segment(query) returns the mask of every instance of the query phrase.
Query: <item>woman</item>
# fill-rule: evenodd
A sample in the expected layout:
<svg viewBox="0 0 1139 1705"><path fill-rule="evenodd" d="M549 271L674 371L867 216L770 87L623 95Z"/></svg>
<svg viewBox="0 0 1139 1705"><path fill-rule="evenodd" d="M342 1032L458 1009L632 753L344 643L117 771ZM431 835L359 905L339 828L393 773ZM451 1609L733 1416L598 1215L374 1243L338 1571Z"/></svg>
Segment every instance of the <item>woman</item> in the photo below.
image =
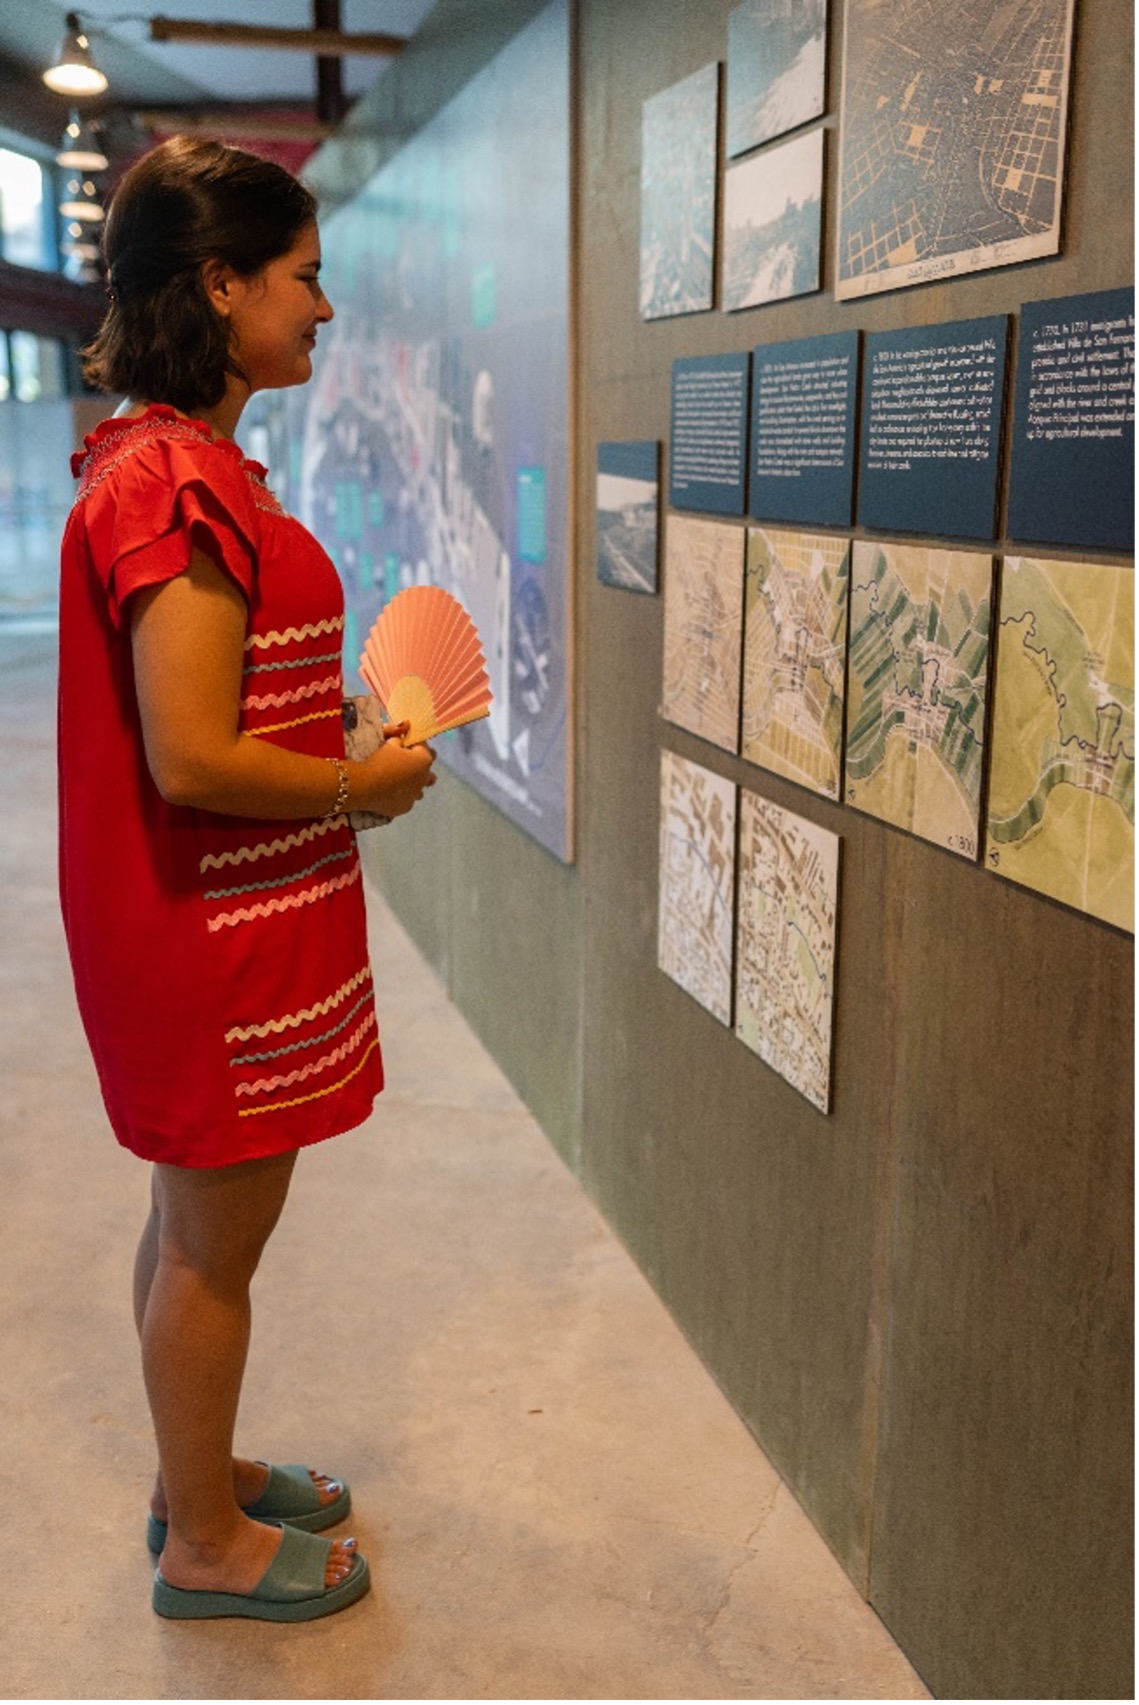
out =
<svg viewBox="0 0 1139 1705"><path fill-rule="evenodd" d="M298 1149L361 1124L382 1084L359 862L348 811L404 815L433 783L431 749L388 741L365 762L346 762L340 713L343 598L333 565L314 539L282 510L232 436L253 392L306 382L318 331L333 315L319 283L320 251L313 197L279 166L223 145L176 138L149 153L122 179L105 226L110 311L84 359L90 380L129 399L74 458L80 486L62 552L59 701L61 898L77 996L112 1125L120 1142L152 1164L152 1210L136 1257L135 1310L160 1463L147 1531L160 1559L153 1604L164 1615L306 1620L344 1607L368 1588L368 1570L353 1541L315 1537L348 1513L348 1487L326 1476L232 1457L233 1432L249 1336L249 1283L284 1203Z"/></svg>

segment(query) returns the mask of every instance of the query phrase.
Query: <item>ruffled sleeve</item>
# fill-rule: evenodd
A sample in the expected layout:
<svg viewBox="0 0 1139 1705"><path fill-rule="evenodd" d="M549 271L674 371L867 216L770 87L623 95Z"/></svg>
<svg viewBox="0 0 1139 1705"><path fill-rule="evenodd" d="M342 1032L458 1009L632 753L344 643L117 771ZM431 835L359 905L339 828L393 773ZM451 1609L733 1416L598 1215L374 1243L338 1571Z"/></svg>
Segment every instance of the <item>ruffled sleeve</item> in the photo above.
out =
<svg viewBox="0 0 1139 1705"><path fill-rule="evenodd" d="M121 627L128 599L136 591L174 578L187 568L193 550L199 549L236 584L249 603L256 571L258 524L251 489L237 447L194 435L178 438L157 434L136 448L88 492L84 505L90 560L104 590L112 622Z"/></svg>

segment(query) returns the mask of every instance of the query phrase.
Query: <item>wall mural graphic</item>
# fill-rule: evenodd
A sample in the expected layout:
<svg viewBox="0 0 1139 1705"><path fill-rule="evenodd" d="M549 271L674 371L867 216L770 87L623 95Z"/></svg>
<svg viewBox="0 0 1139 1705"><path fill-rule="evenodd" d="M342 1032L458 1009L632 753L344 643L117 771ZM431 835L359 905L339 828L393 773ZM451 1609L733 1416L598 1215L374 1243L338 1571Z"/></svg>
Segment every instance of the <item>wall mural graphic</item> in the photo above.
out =
<svg viewBox="0 0 1139 1705"><path fill-rule="evenodd" d="M337 562L346 594L345 686L359 692L356 664L367 630L386 601L405 585L431 582L453 593L471 613L483 641L495 700L490 719L440 739L441 759L558 857L571 858L568 716L568 12L566 0L554 0L348 203L322 224L325 284L337 318L321 333L310 386L257 400L246 434L252 453L266 452L275 486L287 507L313 529Z"/></svg>

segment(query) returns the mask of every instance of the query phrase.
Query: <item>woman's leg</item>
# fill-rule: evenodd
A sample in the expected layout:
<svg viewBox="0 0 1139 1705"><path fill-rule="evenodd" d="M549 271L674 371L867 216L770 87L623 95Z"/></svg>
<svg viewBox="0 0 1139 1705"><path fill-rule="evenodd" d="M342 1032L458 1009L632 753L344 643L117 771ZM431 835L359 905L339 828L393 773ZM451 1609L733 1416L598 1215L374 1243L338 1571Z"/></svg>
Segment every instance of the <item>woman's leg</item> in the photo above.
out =
<svg viewBox="0 0 1139 1705"><path fill-rule="evenodd" d="M218 1169L186 1169L160 1165L155 1169L156 1253L141 1323L143 1369L157 1440L162 1482L168 1506L169 1532L160 1567L170 1585L248 1593L266 1570L280 1542L280 1530L251 1521L240 1511L234 1489L232 1441L250 1331L249 1286L266 1242L283 1209L295 1156L290 1154ZM329 1554L328 1583L342 1579L351 1563L352 1549L338 1542ZM140 1254L140 1279L144 1280L149 1254Z"/></svg>
<svg viewBox="0 0 1139 1705"><path fill-rule="evenodd" d="M133 1277L133 1310L136 1327L141 1341L150 1292L158 1264L160 1217L157 1189L157 1167L151 1174L151 1204L136 1255ZM263 1463L243 1458L233 1458L234 1493L239 1505L244 1506L254 1503L264 1490L268 1477L268 1469ZM341 1493L341 1483L310 1469L310 1475L323 1503L332 1503ZM151 1502L151 1510L163 1521L167 1519L168 1508L161 1474L159 1470Z"/></svg>
<svg viewBox="0 0 1139 1705"><path fill-rule="evenodd" d="M151 1170L150 1211L137 1249L133 1277L133 1311L136 1328L141 1339L146 1307L158 1260L158 1246L159 1214L157 1201L155 1172Z"/></svg>

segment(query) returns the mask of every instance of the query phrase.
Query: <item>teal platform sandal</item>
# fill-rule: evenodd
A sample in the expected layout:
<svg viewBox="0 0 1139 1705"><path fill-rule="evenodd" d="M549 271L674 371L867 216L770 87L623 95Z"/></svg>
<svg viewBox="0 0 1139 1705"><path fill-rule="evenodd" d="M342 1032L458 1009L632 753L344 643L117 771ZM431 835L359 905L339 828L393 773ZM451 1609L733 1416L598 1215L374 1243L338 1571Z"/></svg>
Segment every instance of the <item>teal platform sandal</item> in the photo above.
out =
<svg viewBox="0 0 1139 1705"><path fill-rule="evenodd" d="M370 1577L366 1560L357 1554L345 1579L334 1587L325 1587L324 1579L331 1542L286 1525L278 1552L268 1570L248 1595L171 1587L156 1570L152 1606L158 1614L171 1619L201 1619L236 1617L278 1622L302 1622L333 1614L358 1600L369 1589Z"/></svg>
<svg viewBox="0 0 1139 1705"><path fill-rule="evenodd" d="M341 1480L333 1482L342 1488L333 1503L323 1504L306 1466L299 1464L278 1465L268 1464L269 1478L265 1489L253 1504L243 1508L247 1516L267 1524L278 1524L312 1533L319 1532L346 1519L352 1506L349 1486ZM167 1523L149 1513L147 1524L147 1544L153 1555L160 1555L166 1543Z"/></svg>

